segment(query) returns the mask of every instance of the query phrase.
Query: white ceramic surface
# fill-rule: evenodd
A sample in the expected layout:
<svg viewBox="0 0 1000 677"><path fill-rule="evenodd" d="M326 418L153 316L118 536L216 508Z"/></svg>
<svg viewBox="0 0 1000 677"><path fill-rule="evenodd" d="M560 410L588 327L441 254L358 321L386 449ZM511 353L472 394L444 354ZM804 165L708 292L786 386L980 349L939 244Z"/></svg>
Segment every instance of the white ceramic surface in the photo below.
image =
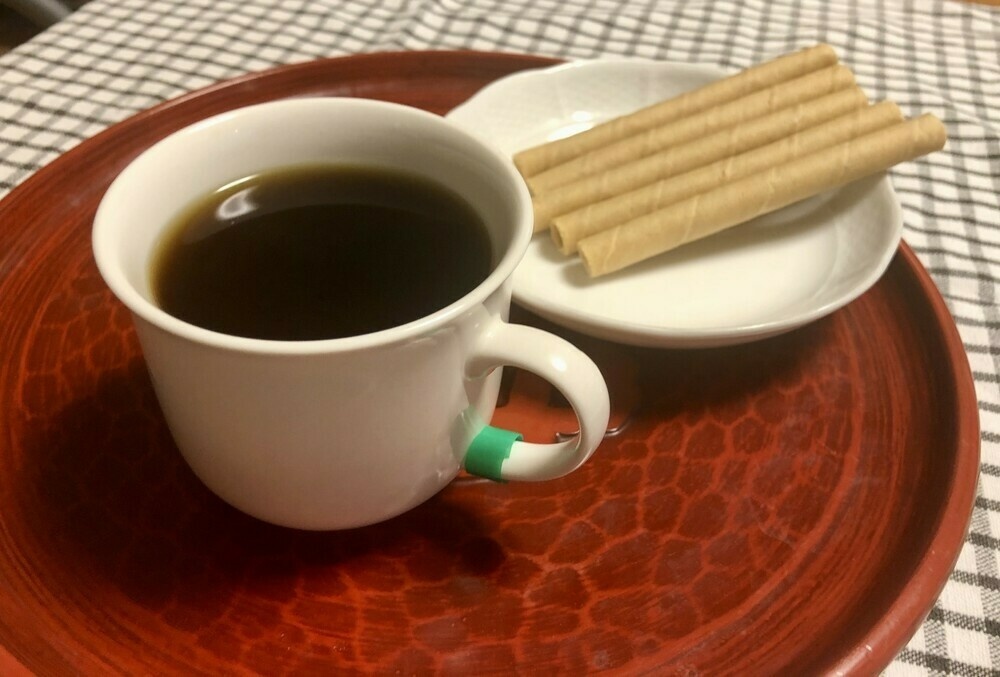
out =
<svg viewBox="0 0 1000 677"><path fill-rule="evenodd" d="M640 345L667 347L703 347L740 343L776 335L822 317L850 302L874 284L886 269L900 241L903 216L887 176L860 181L659 256L618 273L590 280L578 259L560 255L546 232L535 236L513 277L513 299L526 308L565 326L606 339ZM573 63L518 73L494 82L448 114L449 119L510 155L522 149L577 132L599 123L720 78L727 74L715 67L636 60L603 60Z"/></svg>
<svg viewBox="0 0 1000 677"><path fill-rule="evenodd" d="M607 388L596 366L574 346L541 330L507 324L511 276L532 235L528 192L510 160L438 117L409 107L361 99L303 98L258 105L213 117L167 137L137 158L111 185L96 214L93 235L94 258L110 289L131 309L149 371L168 424L182 454L206 485L237 508L270 522L305 529L347 528L383 520L419 504L450 482L464 464L470 443L493 415L503 363L535 370L561 390L577 411L582 433L562 444L515 443L499 472L503 479L543 480L566 474L585 462L603 437L609 412ZM484 282L461 299L434 314L396 328L351 338L302 342L257 340L224 335L184 323L152 304L147 271L152 250L171 219L191 201L237 179L268 169L319 162L377 165L425 174L461 193L485 218L497 260L494 270Z"/></svg>

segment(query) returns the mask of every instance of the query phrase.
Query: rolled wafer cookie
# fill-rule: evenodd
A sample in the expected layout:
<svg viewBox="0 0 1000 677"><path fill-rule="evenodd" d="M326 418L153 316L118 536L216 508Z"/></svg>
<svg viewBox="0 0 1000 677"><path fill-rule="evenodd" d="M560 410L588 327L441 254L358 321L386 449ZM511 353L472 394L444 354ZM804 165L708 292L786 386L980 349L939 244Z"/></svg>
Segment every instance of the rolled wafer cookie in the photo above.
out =
<svg viewBox="0 0 1000 677"><path fill-rule="evenodd" d="M554 218L551 234L556 246L565 254L575 253L580 240L692 196L802 156L900 122L904 117L895 103L884 101L875 105L855 110L764 146L670 177L586 206Z"/></svg>
<svg viewBox="0 0 1000 677"><path fill-rule="evenodd" d="M514 156L514 162L524 177L531 176L588 151L639 132L746 95L750 93L836 63L838 59L834 49L825 43L778 57L702 87L641 109L631 114L614 119L570 137L547 143L522 151Z"/></svg>
<svg viewBox="0 0 1000 677"><path fill-rule="evenodd" d="M589 275L600 276L617 270L830 189L887 169L897 164L943 148L947 136L943 125L934 115L926 114L821 150L767 170L688 198L662 209L584 239L578 243L580 256Z"/></svg>
<svg viewBox="0 0 1000 677"><path fill-rule="evenodd" d="M584 177L608 170L634 160L677 145L838 90L855 86L854 76L849 68L837 64L753 93L746 96L606 145L525 179L532 194L539 194Z"/></svg>
<svg viewBox="0 0 1000 677"><path fill-rule="evenodd" d="M533 197L534 228L536 232L551 227L554 217L670 177L713 162L772 142L855 109L864 107L868 100L860 88L850 87L752 120L742 125L736 125L624 164L607 171L582 178Z"/></svg>

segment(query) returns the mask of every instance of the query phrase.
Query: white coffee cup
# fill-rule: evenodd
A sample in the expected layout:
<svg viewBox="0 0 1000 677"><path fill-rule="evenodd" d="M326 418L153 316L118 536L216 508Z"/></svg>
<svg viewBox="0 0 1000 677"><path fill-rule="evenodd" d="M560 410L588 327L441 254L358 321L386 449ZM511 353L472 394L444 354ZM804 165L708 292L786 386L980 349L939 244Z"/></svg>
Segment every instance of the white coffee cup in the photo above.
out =
<svg viewBox="0 0 1000 677"><path fill-rule="evenodd" d="M218 115L170 135L140 155L113 182L100 204L94 222L93 249L100 272L115 295L131 310L153 385L176 444L195 473L215 493L240 510L272 523L306 529L336 529L360 526L387 519L420 504L452 481L462 468L498 480L549 480L569 473L586 461L603 437L610 411L606 383L591 360L567 341L538 329L506 323L511 297L510 278L532 236L532 212L526 187L509 159L436 115L401 105L354 98L300 98L260 104ZM389 167L426 176L458 192L483 216L493 245L495 266L484 282L448 307L415 321L371 334L319 341L273 341L230 336L189 324L164 312L153 303L149 278L150 259L166 228L192 202L237 179L272 169L320 163ZM530 444L487 424L495 409L501 369L505 363L534 371L557 387L572 405L581 424L578 436L559 444Z"/></svg>

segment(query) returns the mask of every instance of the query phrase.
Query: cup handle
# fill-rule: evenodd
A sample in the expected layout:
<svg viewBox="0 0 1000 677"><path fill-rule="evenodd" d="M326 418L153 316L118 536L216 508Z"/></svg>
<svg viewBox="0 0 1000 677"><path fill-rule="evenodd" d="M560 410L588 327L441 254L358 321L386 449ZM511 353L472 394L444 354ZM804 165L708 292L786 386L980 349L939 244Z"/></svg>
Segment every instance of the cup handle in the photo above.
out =
<svg viewBox="0 0 1000 677"><path fill-rule="evenodd" d="M588 356L567 341L545 331L523 325L510 324L495 318L479 336L466 364L466 376L473 379L485 377L493 368L505 365L515 366L538 374L560 390L574 410L579 422L579 433L571 439L558 443L540 444L523 442L521 434L487 425L476 434L467 450L464 465L467 472L498 481L540 481L558 478L573 471L587 460L603 439L610 416L609 395L605 381L598 368Z"/></svg>

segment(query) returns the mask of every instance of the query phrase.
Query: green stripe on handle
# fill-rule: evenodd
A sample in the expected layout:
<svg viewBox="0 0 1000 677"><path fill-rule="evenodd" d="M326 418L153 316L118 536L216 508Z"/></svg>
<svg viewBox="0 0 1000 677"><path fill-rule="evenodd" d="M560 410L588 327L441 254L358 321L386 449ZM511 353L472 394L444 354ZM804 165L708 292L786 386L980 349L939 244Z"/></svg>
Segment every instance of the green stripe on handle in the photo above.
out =
<svg viewBox="0 0 1000 677"><path fill-rule="evenodd" d="M501 472L503 463L509 456L514 443L523 439L523 434L487 425L476 436L470 444L466 454L464 463L466 471L472 474L500 482L504 482Z"/></svg>

